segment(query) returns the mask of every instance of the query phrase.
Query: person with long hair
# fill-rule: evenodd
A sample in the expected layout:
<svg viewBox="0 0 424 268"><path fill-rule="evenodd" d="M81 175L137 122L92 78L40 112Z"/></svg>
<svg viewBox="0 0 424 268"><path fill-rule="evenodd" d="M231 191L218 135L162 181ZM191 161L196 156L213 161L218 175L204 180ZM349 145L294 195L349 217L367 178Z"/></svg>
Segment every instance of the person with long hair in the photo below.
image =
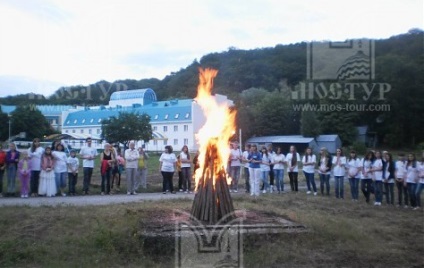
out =
<svg viewBox="0 0 424 268"><path fill-rule="evenodd" d="M245 181L245 191L246 193L250 193L250 184L249 179L250 181L249 172L249 166L250 164L248 160L248 156L250 152L251 146L250 144L246 144L245 147L245 149L242 154L242 161L244 164L244 170L243 170Z"/></svg>
<svg viewBox="0 0 424 268"><path fill-rule="evenodd" d="M44 150L41 146L39 138L35 138L32 143L31 147L28 150L28 156L31 162L31 167L32 167L31 171L30 182L30 194L33 198L34 197L38 196L38 189L40 177L41 167L41 158L44 152Z"/></svg>
<svg viewBox="0 0 424 268"><path fill-rule="evenodd" d="M237 142L235 142L231 144L230 157L230 171L231 185L230 192L238 192L238 183L240 175L242 154L239 148L239 146Z"/></svg>
<svg viewBox="0 0 424 268"><path fill-rule="evenodd" d="M116 163L115 154L111 149L112 146L108 143L107 142L104 146L104 150L103 151L100 155L100 159L101 187L101 195L105 195L105 194L109 195L111 187L110 186L111 173L113 168L113 165Z"/></svg>
<svg viewBox="0 0 424 268"><path fill-rule="evenodd" d="M298 192L298 162L301 160L298 152L297 154L296 147L292 145L289 152L286 156L286 160L288 167L288 175L290 180L290 184L292 192Z"/></svg>
<svg viewBox="0 0 424 268"><path fill-rule="evenodd" d="M373 174L374 185L375 193L375 201L374 205L377 206L381 206L382 199L383 185L383 165L382 156L380 151L376 151L375 155L375 159L372 165L370 170Z"/></svg>
<svg viewBox="0 0 424 268"><path fill-rule="evenodd" d="M65 152L64 151L64 146L60 143L59 142L56 146L56 150L52 151L52 155L55 159L54 166L55 180L57 189L57 193L63 195L61 196L66 196L65 190L66 186L67 178L67 157Z"/></svg>
<svg viewBox="0 0 424 268"><path fill-rule="evenodd" d="M41 195L48 197L53 197L56 195L57 191L56 186L55 175L54 170L55 160L52 154L52 151L50 147L46 147L41 159L41 164L40 181L39 185L38 194Z"/></svg>
<svg viewBox="0 0 424 268"><path fill-rule="evenodd" d="M189 150L187 145L183 145L180 155L182 178L182 188L185 193L191 193L191 177L192 179L191 170L191 163Z"/></svg>
<svg viewBox="0 0 424 268"><path fill-rule="evenodd" d="M142 146L138 148L138 149L140 157L138 160L138 167L137 174L138 180L137 178L135 188L138 191L140 184L143 189L147 189L147 182L148 166L148 162L149 156Z"/></svg>
<svg viewBox="0 0 424 268"><path fill-rule="evenodd" d="M361 167L361 162L357 156L356 151L352 150L350 153L350 157L347 160L346 167L348 170L348 178L350 186L352 201L358 201L359 193L359 186Z"/></svg>
<svg viewBox="0 0 424 268"><path fill-rule="evenodd" d="M270 191L268 180L269 175L270 171L271 157L268 153L268 149L267 151L266 147L262 147L261 151L262 155L261 154L262 161L260 165L261 169L261 174L263 185L263 193L267 193L266 192L268 188Z"/></svg>
<svg viewBox="0 0 424 268"><path fill-rule="evenodd" d="M333 173L335 181L335 192L336 198L340 199L338 198L344 199L344 179L345 173L346 157L344 156L342 148L338 148L336 151L336 155L333 157L332 161L333 169Z"/></svg>
<svg viewBox="0 0 424 268"><path fill-rule="evenodd" d="M261 178L261 166L260 166L262 162L262 154L258 152L257 147L254 143L253 145L252 143L250 152L247 158L249 163L250 183L251 196L258 196L260 195L259 182Z"/></svg>
<svg viewBox="0 0 424 268"><path fill-rule="evenodd" d="M324 146L320 150L320 157L319 162L318 160L319 166L318 171L320 179L320 187L321 195L324 195L324 186L326 191L325 191L327 196L331 195L330 194L330 184L329 182L332 165L332 159L328 151Z"/></svg>
<svg viewBox="0 0 424 268"><path fill-rule="evenodd" d="M408 190L408 194L410 198L410 203L412 208L415 209L417 205L416 200L416 193L415 195L418 179L418 171L416 158L414 154L411 152L408 156L408 159L406 165L406 177L404 183L406 186Z"/></svg>
<svg viewBox="0 0 424 268"><path fill-rule="evenodd" d="M404 204L405 208L407 208L409 203L409 200L407 187L404 186L404 178L406 174L406 169L405 154L403 153L399 153L398 156L398 161L396 161L395 166L395 176L396 184L398 192L398 203L397 207L401 207L402 205L402 200L404 200Z"/></svg>
<svg viewBox="0 0 424 268"><path fill-rule="evenodd" d="M386 198L386 201L388 205L394 205L394 185L395 181L394 177L395 173L395 168L392 156L390 153L386 152L384 153L383 172L383 178L384 190L385 190L384 194Z"/></svg>
<svg viewBox="0 0 424 268"><path fill-rule="evenodd" d="M270 169L269 176L270 179L269 184L270 193L272 193L274 189L274 184L275 178L273 168L274 170L274 165L271 161L270 165ZM274 158L275 153L273 149L272 145L269 145L267 149L268 150L268 154L272 160L273 156Z"/></svg>
<svg viewBox="0 0 424 268"><path fill-rule="evenodd" d="M10 196L15 196L15 192L16 190L15 186L16 180L17 171L17 167L20 157L20 153L16 148L16 146L13 142L9 144L9 152L8 150L6 154L7 174L7 195Z"/></svg>
<svg viewBox="0 0 424 268"><path fill-rule="evenodd" d="M273 156L272 159L272 163L274 166L273 170L274 174L274 182L276 186L278 193L284 192L284 169L285 157L282 151L281 147L277 147L276 152Z"/></svg>
<svg viewBox="0 0 424 268"><path fill-rule="evenodd" d="M312 153L312 149L310 147L306 148L305 153L302 159L303 166L303 170L307 185L307 194L311 194L311 190L312 190L314 191L314 195L317 195L317 190L315 180L315 172L316 156ZM312 189L311 189L311 185L312 185Z"/></svg>
<svg viewBox="0 0 424 268"><path fill-rule="evenodd" d="M415 194L416 196L417 209L421 208L421 193L424 188L424 151L422 154L421 161L417 162L418 176L419 177L417 185Z"/></svg>
<svg viewBox="0 0 424 268"><path fill-rule="evenodd" d="M177 158L173 152L173 150L172 146L168 145L166 147L165 145L165 150L161 155L159 161L160 161L160 165L159 169L162 175L163 179L163 194L165 194L169 191L173 194L175 194L172 180L176 167Z"/></svg>
<svg viewBox="0 0 424 268"><path fill-rule="evenodd" d="M361 189L365 198L367 203L369 204L371 192L372 194L374 190L373 187L373 174L371 169L372 169L373 162L375 161L375 155L373 151L368 151L363 160L362 167L361 185Z"/></svg>

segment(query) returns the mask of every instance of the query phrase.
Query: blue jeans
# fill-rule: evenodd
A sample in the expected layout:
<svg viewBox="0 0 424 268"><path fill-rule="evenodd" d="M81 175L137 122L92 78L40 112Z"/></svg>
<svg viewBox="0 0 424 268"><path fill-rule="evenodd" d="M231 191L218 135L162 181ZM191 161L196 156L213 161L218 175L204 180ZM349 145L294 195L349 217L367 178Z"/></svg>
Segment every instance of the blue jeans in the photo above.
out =
<svg viewBox="0 0 424 268"><path fill-rule="evenodd" d="M11 194L15 194L15 186L17 169L15 164L9 164L7 168L7 193Z"/></svg>
<svg viewBox="0 0 424 268"><path fill-rule="evenodd" d="M415 191L416 198L416 202L418 207L421 207L421 198L420 198L422 190L424 189L424 184L422 183L417 183L416 188L416 193Z"/></svg>
<svg viewBox="0 0 424 268"><path fill-rule="evenodd" d="M324 195L324 186L326 186L326 194L329 195L330 195L330 185L329 181L330 177L330 174L321 174L321 173L319 174L320 180L320 186L321 194Z"/></svg>
<svg viewBox="0 0 424 268"><path fill-rule="evenodd" d="M311 191L311 183L312 185L313 191L316 192L317 192L316 185L314 177L314 173L312 173L304 172L304 173L306 180L308 191Z"/></svg>
<svg viewBox="0 0 424 268"><path fill-rule="evenodd" d="M344 198L344 176L334 176L335 180L335 192L336 198Z"/></svg>
<svg viewBox="0 0 424 268"><path fill-rule="evenodd" d="M65 188L66 186L67 172L64 172L60 173L55 173L55 179L57 191L59 193L61 192L61 188Z"/></svg>
<svg viewBox="0 0 424 268"><path fill-rule="evenodd" d="M416 192L417 184L415 183L407 183L408 194L409 194L410 199L410 203L412 207L416 207L417 206L416 199Z"/></svg>
<svg viewBox="0 0 424 268"><path fill-rule="evenodd" d="M284 191L284 182L283 177L284 179L284 169L275 169L273 170L274 174L274 181L276 185L278 192Z"/></svg>
<svg viewBox="0 0 424 268"><path fill-rule="evenodd" d="M359 183L360 179L358 178L349 178L350 187L352 199L354 200L358 200L359 192Z"/></svg>
<svg viewBox="0 0 424 268"><path fill-rule="evenodd" d="M382 181L375 181L375 202L380 202L381 204L382 200L383 181L382 183Z"/></svg>
<svg viewBox="0 0 424 268"><path fill-rule="evenodd" d="M110 194L110 184L111 172L111 168L108 168L106 172L105 173L101 175L101 192L108 194Z"/></svg>
<svg viewBox="0 0 424 268"><path fill-rule="evenodd" d="M238 183L240 175L240 166L231 166L230 169L230 176L232 180L231 185L231 190L238 190Z"/></svg>
<svg viewBox="0 0 424 268"><path fill-rule="evenodd" d="M262 189L266 190L269 189L269 185L268 180L269 171L262 171L262 180L264 188Z"/></svg>
<svg viewBox="0 0 424 268"><path fill-rule="evenodd" d="M395 205L394 204L394 183L390 183L386 182L388 183L384 183L384 187L386 199L387 204Z"/></svg>

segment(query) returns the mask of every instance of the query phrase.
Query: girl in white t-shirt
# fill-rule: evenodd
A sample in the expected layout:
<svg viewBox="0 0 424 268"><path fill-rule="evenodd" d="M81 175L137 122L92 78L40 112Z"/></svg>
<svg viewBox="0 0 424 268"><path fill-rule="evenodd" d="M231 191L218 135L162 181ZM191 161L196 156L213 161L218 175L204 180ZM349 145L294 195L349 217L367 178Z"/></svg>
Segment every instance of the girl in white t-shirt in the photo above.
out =
<svg viewBox="0 0 424 268"><path fill-rule="evenodd" d="M286 161L288 168L288 174L290 181L291 190L297 192L298 192L298 163L301 161L300 156L295 147L294 145L290 146L290 151L286 156Z"/></svg>
<svg viewBox="0 0 424 268"><path fill-rule="evenodd" d="M311 185L314 192L314 195L317 195L317 190L314 177L315 172L316 156L312 153L312 149L308 147L305 151L305 154L302 159L303 166L303 170L306 180L307 186L307 190L308 188L307 194L311 194Z"/></svg>
<svg viewBox="0 0 424 268"><path fill-rule="evenodd" d="M261 170L262 174L263 189L263 193L266 193L266 190L269 189L268 177L270 172L271 156L268 152L268 151L264 146L262 149L262 161L260 165Z"/></svg>
<svg viewBox="0 0 424 268"><path fill-rule="evenodd" d="M165 150L160 157L159 162L160 160L160 171L163 177L163 194L166 194L167 191L169 191L174 194L175 194L172 181L173 175L176 169L176 166L177 158L173 152L173 150L172 146L168 145L166 147L165 145Z"/></svg>
<svg viewBox="0 0 424 268"><path fill-rule="evenodd" d="M359 191L359 186L360 176L362 164L360 160L357 156L356 151L352 150L350 153L350 156L347 161L346 166L348 174L348 178L350 186L352 201L358 201Z"/></svg>
<svg viewBox="0 0 424 268"><path fill-rule="evenodd" d="M362 168L361 185L361 189L366 199L366 202L369 203L371 193L373 193L373 174L371 170L372 169L372 165L375 159L375 154L371 151L369 151L366 155L362 162Z"/></svg>
<svg viewBox="0 0 424 268"><path fill-rule="evenodd" d="M333 171L333 175L335 179L335 192L336 198L339 198L344 199L344 179L345 173L346 157L345 157L341 148L336 149L336 154L333 158L332 161Z"/></svg>
<svg viewBox="0 0 424 268"><path fill-rule="evenodd" d="M375 188L375 201L374 205L377 206L381 206L382 199L383 181L383 165L381 153L382 152L378 151L375 154L376 159L375 160L372 164L370 171L373 172L374 177L373 177Z"/></svg>
<svg viewBox="0 0 424 268"><path fill-rule="evenodd" d="M398 193L398 207L402 206L402 200L404 200L404 205L407 209L409 202L408 191L406 186L404 184L404 178L406 173L406 169L405 154L403 153L399 153L398 157L398 161L396 161L395 166L395 182L397 187Z"/></svg>
<svg viewBox="0 0 424 268"><path fill-rule="evenodd" d="M410 203L413 209L415 209L417 205L416 201L416 197L415 193L418 180L418 172L417 163L414 153L413 155L412 153L408 155L408 159L406 165L406 178L404 182L405 185L407 186L408 192L410 199Z"/></svg>
<svg viewBox="0 0 424 268"><path fill-rule="evenodd" d="M278 147L275 154L273 155L272 160L272 164L274 164L274 165L273 169L275 182L278 193L284 192L284 169L285 157L283 153L282 152L281 147Z"/></svg>
<svg viewBox="0 0 424 268"><path fill-rule="evenodd" d="M417 204L417 208L420 208L421 206L421 193L424 188L424 153L423 151L421 161L419 162L417 162L418 176L418 181L416 189L416 194L415 192Z"/></svg>

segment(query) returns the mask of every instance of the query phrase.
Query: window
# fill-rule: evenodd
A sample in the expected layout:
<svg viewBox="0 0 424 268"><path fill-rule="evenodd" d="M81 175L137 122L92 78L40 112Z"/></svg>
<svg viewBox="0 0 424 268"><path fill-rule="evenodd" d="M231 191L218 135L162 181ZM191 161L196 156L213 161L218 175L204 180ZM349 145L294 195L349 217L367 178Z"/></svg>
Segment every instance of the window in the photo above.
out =
<svg viewBox="0 0 424 268"><path fill-rule="evenodd" d="M65 133L68 133L68 130L65 130Z"/></svg>
<svg viewBox="0 0 424 268"><path fill-rule="evenodd" d="M94 119L92 119L91 118L90 123L93 123L94 121Z"/></svg>
<svg viewBox="0 0 424 268"><path fill-rule="evenodd" d="M168 118L168 114L166 114L164 118L166 121Z"/></svg>
<svg viewBox="0 0 424 268"><path fill-rule="evenodd" d="M184 140L184 145L188 145L188 139L186 137Z"/></svg>
<svg viewBox="0 0 424 268"><path fill-rule="evenodd" d="M167 146L167 140L164 140L163 142L164 146Z"/></svg>
<svg viewBox="0 0 424 268"><path fill-rule="evenodd" d="M184 125L184 131L187 132L188 130L188 125Z"/></svg>
<svg viewBox="0 0 424 268"><path fill-rule="evenodd" d="M174 145L178 145L178 139L174 139L173 143Z"/></svg>
<svg viewBox="0 0 424 268"><path fill-rule="evenodd" d="M185 117L187 120L190 116L190 113L186 113Z"/></svg>
<svg viewBox="0 0 424 268"><path fill-rule="evenodd" d="M167 132L168 129L167 126L163 126L163 132Z"/></svg>
<svg viewBox="0 0 424 268"><path fill-rule="evenodd" d="M101 123L102 119L100 117L98 120L98 123Z"/></svg>
<svg viewBox="0 0 424 268"><path fill-rule="evenodd" d="M72 133L76 133L76 130L74 129L73 128Z"/></svg>
<svg viewBox="0 0 424 268"><path fill-rule="evenodd" d="M81 129L80 132L82 135L84 133L84 129Z"/></svg>
<svg viewBox="0 0 424 268"><path fill-rule="evenodd" d="M56 120L54 118L52 121L52 124L56 124Z"/></svg>
<svg viewBox="0 0 424 268"><path fill-rule="evenodd" d="M92 134L92 129L89 129L89 134Z"/></svg>
<svg viewBox="0 0 424 268"><path fill-rule="evenodd" d="M178 132L178 126L176 124L174 127L174 132Z"/></svg>
<svg viewBox="0 0 424 268"><path fill-rule="evenodd" d="M70 124L70 120L69 119L66 123L66 124Z"/></svg>
<svg viewBox="0 0 424 268"><path fill-rule="evenodd" d="M155 121L156 120L158 119L158 115L157 113L154 117Z"/></svg>
<svg viewBox="0 0 424 268"><path fill-rule="evenodd" d="M179 114L178 113L174 115L176 116L173 118L178 119L179 118Z"/></svg>
<svg viewBox="0 0 424 268"><path fill-rule="evenodd" d="M153 144L157 146L158 144L157 140L155 140L154 139Z"/></svg>
<svg viewBox="0 0 424 268"><path fill-rule="evenodd" d="M85 123L85 119L83 119L82 122L83 125Z"/></svg>
<svg viewBox="0 0 424 268"><path fill-rule="evenodd" d="M97 134L100 134L101 130L102 129L97 129Z"/></svg>
<svg viewBox="0 0 424 268"><path fill-rule="evenodd" d="M75 119L74 122L75 125L77 123L77 119Z"/></svg>
<svg viewBox="0 0 424 268"><path fill-rule="evenodd" d="M157 126L153 126L153 131L157 131Z"/></svg>

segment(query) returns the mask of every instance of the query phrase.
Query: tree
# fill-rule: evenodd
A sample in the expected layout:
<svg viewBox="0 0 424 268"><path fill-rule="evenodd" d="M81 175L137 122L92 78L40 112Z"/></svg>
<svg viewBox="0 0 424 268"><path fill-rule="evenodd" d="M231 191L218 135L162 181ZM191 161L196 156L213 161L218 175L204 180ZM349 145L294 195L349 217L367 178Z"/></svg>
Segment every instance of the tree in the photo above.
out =
<svg viewBox="0 0 424 268"><path fill-rule="evenodd" d="M120 143L124 144L125 148L131 140L143 140L145 143L152 139L152 130L150 122L150 117L146 114L139 115L138 113L127 113L121 112L118 117L113 116L106 120L103 120L101 128L102 130L102 138L106 139L109 143Z"/></svg>
<svg viewBox="0 0 424 268"><path fill-rule="evenodd" d="M306 137L315 137L319 136L321 131L319 122L317 118L317 116L315 112L307 111L302 111L301 116L300 125L301 123L301 134Z"/></svg>
<svg viewBox="0 0 424 268"><path fill-rule="evenodd" d="M0 108L0 141L4 141L4 140L8 139L8 120L9 122L8 116L7 114L2 112Z"/></svg>
<svg viewBox="0 0 424 268"><path fill-rule="evenodd" d="M22 132L26 132L26 140L31 140L35 138L41 138L46 135L50 135L55 133L50 124L39 110L35 106L29 105L24 106L18 106L11 114L11 135L13 136L18 134Z"/></svg>

